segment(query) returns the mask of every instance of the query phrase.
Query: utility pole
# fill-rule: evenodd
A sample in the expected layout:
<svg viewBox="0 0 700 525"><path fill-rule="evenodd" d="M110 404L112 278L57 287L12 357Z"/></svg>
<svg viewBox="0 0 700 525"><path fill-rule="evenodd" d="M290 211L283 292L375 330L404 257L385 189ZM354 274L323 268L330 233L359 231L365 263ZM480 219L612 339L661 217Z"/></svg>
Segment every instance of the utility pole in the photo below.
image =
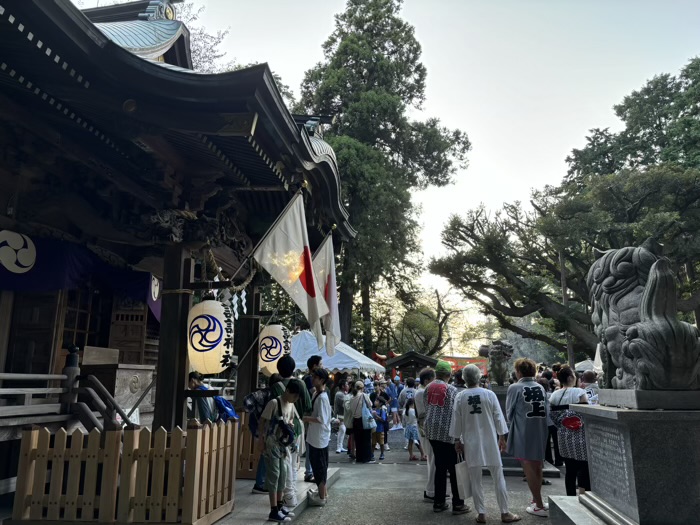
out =
<svg viewBox="0 0 700 525"><path fill-rule="evenodd" d="M566 278L566 269L563 250L559 250L559 258L561 279L562 297L562 303L568 315L568 306L569 302ZM567 351L568 363L572 370L575 368L573 344L568 330L565 331L565 336L567 344Z"/></svg>

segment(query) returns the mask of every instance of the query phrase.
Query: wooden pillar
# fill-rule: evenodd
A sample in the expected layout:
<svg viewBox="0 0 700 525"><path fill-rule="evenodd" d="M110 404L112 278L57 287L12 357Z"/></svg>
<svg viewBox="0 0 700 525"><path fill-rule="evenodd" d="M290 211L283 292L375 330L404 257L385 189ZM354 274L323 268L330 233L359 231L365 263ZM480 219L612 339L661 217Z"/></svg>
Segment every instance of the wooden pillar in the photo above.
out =
<svg viewBox="0 0 700 525"><path fill-rule="evenodd" d="M156 393L153 427L155 429L162 427L169 431L178 426L185 429L186 419L185 391L188 383L189 365L187 353L187 318L191 304L192 294L184 293L167 293L171 290L182 290L193 278L193 266L187 250L180 245L172 245L165 248L164 265L162 307L160 331L159 354L157 368Z"/></svg>
<svg viewBox="0 0 700 525"><path fill-rule="evenodd" d="M14 293L10 291L0 291L0 373L5 372L5 366L9 344L9 339L13 308Z"/></svg>
<svg viewBox="0 0 700 525"><path fill-rule="evenodd" d="M260 328L260 293L257 287L253 287L253 292L246 296L248 315L240 315L239 335L236 348L235 353L239 358L236 387L236 405L241 405L243 398L248 394L257 389L258 367L258 348L256 343L244 359L244 354L249 348L258 335Z"/></svg>

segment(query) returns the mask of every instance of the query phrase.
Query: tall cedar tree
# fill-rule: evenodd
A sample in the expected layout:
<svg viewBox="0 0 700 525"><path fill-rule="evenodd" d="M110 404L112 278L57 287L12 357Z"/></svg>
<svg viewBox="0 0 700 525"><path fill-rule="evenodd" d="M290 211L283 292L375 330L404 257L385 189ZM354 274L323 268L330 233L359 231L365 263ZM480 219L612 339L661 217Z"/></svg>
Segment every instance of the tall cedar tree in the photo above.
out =
<svg viewBox="0 0 700 525"><path fill-rule="evenodd" d="M420 61L421 49L413 27L400 18L401 0L348 0L345 11L335 17L335 29L323 46L324 60L307 72L301 88L300 110L310 113L334 115L337 119L325 136L336 152L343 185L343 198L350 213L350 219L359 232L357 238L345 245L339 277L342 340L352 344L352 311L357 293L361 296L362 348L369 355L373 348L371 329L371 289L382 278L398 291L406 291L421 266L417 239L416 210L411 202L411 191L433 185L440 186L452 183L457 170L466 166L466 155L471 145L465 133L445 128L436 117L419 122L408 117L410 108L420 109L425 98L426 69Z"/></svg>

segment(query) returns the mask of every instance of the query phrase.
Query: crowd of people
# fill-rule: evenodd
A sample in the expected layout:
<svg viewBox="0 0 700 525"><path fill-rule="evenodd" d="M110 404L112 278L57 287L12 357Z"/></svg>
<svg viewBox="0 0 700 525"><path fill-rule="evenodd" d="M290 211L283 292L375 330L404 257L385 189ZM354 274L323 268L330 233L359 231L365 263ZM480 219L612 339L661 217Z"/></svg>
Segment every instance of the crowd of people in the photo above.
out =
<svg viewBox="0 0 700 525"><path fill-rule="evenodd" d="M530 358L515 361L512 382L507 394L504 413L495 393L487 388L480 369L473 364L454 372L450 363L439 360L434 368L424 368L416 378L386 380L339 375L332 380L318 355L307 362L308 373L302 380L293 376L297 364L286 354L278 360L278 374L272 375L268 387L247 397L245 403L262 448L262 458L253 492L269 494L271 521L288 522L293 516L291 509L298 504L296 482L298 469L305 450L304 481L315 483L316 488L309 491L309 506L326 506L328 499L327 478L331 429L337 426L336 454L348 453L350 461L360 464L376 464L376 452L381 462L388 448L388 433L403 430L404 442L410 461L425 460L428 466L423 499L432 503L434 512L468 513L471 509L464 500L471 495L477 512L476 523L486 523L486 513L482 485L482 470L488 468L495 483L496 498L502 523L518 522L522 518L511 512L501 458L504 452L520 461L532 498L525 511L536 516L548 517L548 507L542 496L544 460L566 466L565 484L568 496L590 489L585 438L581 420L570 405L597 402L597 385L594 372L588 372L581 377L567 366L539 367ZM462 463L468 473L467 484L458 482L457 466Z"/></svg>

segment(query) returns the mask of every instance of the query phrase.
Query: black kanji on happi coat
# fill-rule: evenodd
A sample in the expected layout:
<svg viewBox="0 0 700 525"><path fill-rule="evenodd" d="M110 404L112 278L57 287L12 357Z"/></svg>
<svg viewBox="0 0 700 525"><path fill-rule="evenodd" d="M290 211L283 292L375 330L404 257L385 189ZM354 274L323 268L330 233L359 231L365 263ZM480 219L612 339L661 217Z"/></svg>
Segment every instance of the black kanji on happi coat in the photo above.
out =
<svg viewBox="0 0 700 525"><path fill-rule="evenodd" d="M468 412L471 414L481 414L482 412L480 395L473 395L468 397L468 405L472 407L472 411Z"/></svg>
<svg viewBox="0 0 700 525"><path fill-rule="evenodd" d="M531 418L543 418L546 416L545 407L545 398L543 389L539 386L532 387L524 387L524 396L525 402L530 403L531 407L531 411L526 414L526 417Z"/></svg>

